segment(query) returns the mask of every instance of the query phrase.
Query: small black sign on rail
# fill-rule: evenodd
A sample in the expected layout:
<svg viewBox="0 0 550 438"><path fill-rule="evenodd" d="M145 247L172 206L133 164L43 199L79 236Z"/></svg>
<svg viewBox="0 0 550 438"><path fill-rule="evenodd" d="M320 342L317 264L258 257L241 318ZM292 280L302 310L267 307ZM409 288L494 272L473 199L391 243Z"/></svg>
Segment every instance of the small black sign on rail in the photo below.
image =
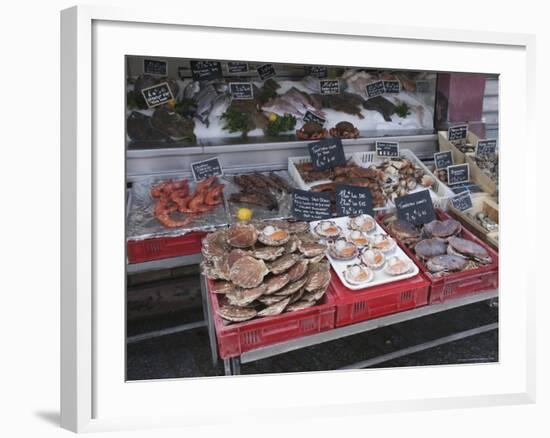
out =
<svg viewBox="0 0 550 438"><path fill-rule="evenodd" d="M320 79L326 78L328 75L327 67L325 66L311 65L313 66L307 66L306 69L307 74Z"/></svg>
<svg viewBox="0 0 550 438"><path fill-rule="evenodd" d="M497 140L495 139L484 139L482 140L478 140L475 151L475 155L494 155L496 152L497 144Z"/></svg>
<svg viewBox="0 0 550 438"><path fill-rule="evenodd" d="M468 182L470 178L469 173L469 163L460 164L449 166L447 168L448 185L450 185Z"/></svg>
<svg viewBox="0 0 550 438"><path fill-rule="evenodd" d="M331 137L308 144L308 148L314 169L317 170L324 170L345 164L346 159L340 138L335 137Z"/></svg>
<svg viewBox="0 0 550 438"><path fill-rule="evenodd" d="M454 208L462 212L472 208L473 205L470 193L468 190L466 190L451 198L451 203Z"/></svg>
<svg viewBox="0 0 550 438"><path fill-rule="evenodd" d="M231 95L233 99L238 100L249 100L253 99L253 87L252 83L248 82L230 82L229 85L229 90Z"/></svg>
<svg viewBox="0 0 550 438"><path fill-rule="evenodd" d="M428 93L428 92L432 91L432 82L427 80L417 80L416 83L416 92L419 93Z"/></svg>
<svg viewBox="0 0 550 438"><path fill-rule="evenodd" d="M271 64L265 64L257 68L258 75L259 75L261 80L265 80L274 76L276 76L276 72L273 65Z"/></svg>
<svg viewBox="0 0 550 438"><path fill-rule="evenodd" d="M312 192L296 189L292 193L292 213L294 217L301 220L310 221L330 218L332 214L331 207L330 193L320 192Z"/></svg>
<svg viewBox="0 0 550 438"><path fill-rule="evenodd" d="M392 94L399 94L401 90L401 85L399 80L385 80L383 81L384 89L385 93Z"/></svg>
<svg viewBox="0 0 550 438"><path fill-rule="evenodd" d="M462 125L458 125L454 126L448 128L448 140L452 142L455 141L465 140L467 137L468 131L468 127L467 123Z"/></svg>
<svg viewBox="0 0 550 438"><path fill-rule="evenodd" d="M191 168L193 175L194 181L200 181L206 178L213 176L223 176L223 170L219 161L218 157L214 157L208 159L192 163L191 164Z"/></svg>
<svg viewBox="0 0 550 438"><path fill-rule="evenodd" d="M160 105L164 104L174 99L172 92L168 83L164 82L153 86L142 89L141 92L149 108L153 108Z"/></svg>
<svg viewBox="0 0 550 438"><path fill-rule="evenodd" d="M375 145L376 151L376 155L379 157L399 157L400 153L399 142L390 142L376 141Z"/></svg>
<svg viewBox="0 0 550 438"><path fill-rule="evenodd" d="M304 123L313 122L320 124L322 126L326 123L325 119L321 117L316 115L310 111L306 111L306 113L303 118Z"/></svg>
<svg viewBox="0 0 550 438"><path fill-rule="evenodd" d="M377 81L367 84L365 88L367 98L371 98L385 94L384 81L379 80L381 81Z"/></svg>
<svg viewBox="0 0 550 438"><path fill-rule="evenodd" d="M445 152L440 152L434 153L434 157L435 167L437 169L444 169L448 167L449 166L453 165L453 161L452 152L450 151L443 151Z"/></svg>
<svg viewBox="0 0 550 438"><path fill-rule="evenodd" d="M339 80L328 80L324 79L326 80L320 80L320 93L321 95L328 94L339 94L340 92L340 85Z"/></svg>
<svg viewBox="0 0 550 438"><path fill-rule="evenodd" d="M167 76L168 71L167 68L167 62L165 61L149 59L143 59L143 70L144 74L147 74L161 76Z"/></svg>
<svg viewBox="0 0 550 438"><path fill-rule="evenodd" d="M366 187L343 185L336 185L336 207L338 216L354 216L362 214L368 214L372 216L374 215L372 196L370 189Z"/></svg>
<svg viewBox="0 0 550 438"><path fill-rule="evenodd" d="M201 60L192 60L190 62L192 78L195 81L207 81L216 79L220 79L222 76L222 70L221 63L217 61Z"/></svg>
<svg viewBox="0 0 550 438"><path fill-rule="evenodd" d="M398 218L416 225L424 224L433 221L435 218L435 214L432 200L428 189L402 196L395 199L395 203L397 211Z"/></svg>
<svg viewBox="0 0 550 438"><path fill-rule="evenodd" d="M233 61L228 61L227 64L227 69L229 74L234 74L247 73L249 70L249 66L247 62Z"/></svg>

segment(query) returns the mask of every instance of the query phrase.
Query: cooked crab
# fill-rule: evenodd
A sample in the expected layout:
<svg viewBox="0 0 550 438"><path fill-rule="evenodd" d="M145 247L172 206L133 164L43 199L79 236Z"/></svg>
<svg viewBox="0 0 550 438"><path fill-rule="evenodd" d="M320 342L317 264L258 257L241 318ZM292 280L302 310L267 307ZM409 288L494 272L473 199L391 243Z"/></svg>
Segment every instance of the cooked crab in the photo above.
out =
<svg viewBox="0 0 550 438"><path fill-rule="evenodd" d="M389 275L395 276L398 275L402 275L409 272L414 268L411 262L407 260L398 258L394 256L387 259L386 265L383 271Z"/></svg>
<svg viewBox="0 0 550 438"><path fill-rule="evenodd" d="M267 226L259 233L258 240L262 243L269 246L278 246L283 245L290 240L290 233L287 231L270 225Z"/></svg>
<svg viewBox="0 0 550 438"><path fill-rule="evenodd" d="M350 219L349 224L350 229L365 232L369 232L373 231L376 227L376 223L374 219L371 215L362 214Z"/></svg>
<svg viewBox="0 0 550 438"><path fill-rule="evenodd" d="M426 239L420 241L414 246L414 250L417 256L422 260L426 260L435 256L442 255L447 252L447 244L443 241L437 238L432 238Z"/></svg>
<svg viewBox="0 0 550 438"><path fill-rule="evenodd" d="M313 122L306 122L300 129L296 131L296 136L301 140L313 140L320 139L326 137L328 133L327 129L323 128L319 123Z"/></svg>
<svg viewBox="0 0 550 438"><path fill-rule="evenodd" d="M334 137L338 137L346 139L354 139L359 137L359 131L352 123L345 121L341 121L334 126L336 127L329 129L329 134Z"/></svg>
<svg viewBox="0 0 550 438"><path fill-rule="evenodd" d="M368 236L364 232L357 230L353 230L348 236L348 241L354 244L358 247L361 247L366 246L369 244L369 240Z"/></svg>
<svg viewBox="0 0 550 438"><path fill-rule="evenodd" d="M396 246L395 240L389 236L384 234L376 234L372 239L371 248L380 250L385 253L393 250Z"/></svg>
<svg viewBox="0 0 550 438"><path fill-rule="evenodd" d="M467 265L467 261L464 257L448 254L433 257L427 261L426 266L431 273L439 273L453 271L460 271L464 269Z"/></svg>
<svg viewBox="0 0 550 438"><path fill-rule="evenodd" d="M442 239L447 239L454 236L458 235L462 229L460 222L452 219L448 219L443 221L435 220L424 225L423 229L424 233L427 237L434 237Z"/></svg>
<svg viewBox="0 0 550 438"><path fill-rule="evenodd" d="M477 243L473 241L460 238L456 237L451 237L448 241L449 244L447 250L448 254L456 255L468 258L480 263L484 264L488 264L492 262L492 258L489 254L487 250Z"/></svg>
<svg viewBox="0 0 550 438"><path fill-rule="evenodd" d="M374 275L373 271L359 264L354 264L356 265L351 265L346 268L344 272L344 276L347 281L351 284L357 285L372 281Z"/></svg>
<svg viewBox="0 0 550 438"><path fill-rule="evenodd" d="M358 249L356 245L343 239L337 239L333 244L329 245L328 254L333 258L337 260L350 260L356 257L358 253Z"/></svg>
<svg viewBox="0 0 550 438"><path fill-rule="evenodd" d="M383 266L385 262L385 257L382 251L375 249L364 249L361 255L361 261L368 267L372 269L377 269Z"/></svg>
<svg viewBox="0 0 550 438"><path fill-rule="evenodd" d="M390 233L398 239L403 243L409 246L415 243L420 239L421 234L416 226L406 221L399 219L397 219L388 226Z"/></svg>
<svg viewBox="0 0 550 438"><path fill-rule="evenodd" d="M317 234L322 237L333 239L337 237L341 234L342 230L335 222L331 221L321 221L316 225L314 229Z"/></svg>

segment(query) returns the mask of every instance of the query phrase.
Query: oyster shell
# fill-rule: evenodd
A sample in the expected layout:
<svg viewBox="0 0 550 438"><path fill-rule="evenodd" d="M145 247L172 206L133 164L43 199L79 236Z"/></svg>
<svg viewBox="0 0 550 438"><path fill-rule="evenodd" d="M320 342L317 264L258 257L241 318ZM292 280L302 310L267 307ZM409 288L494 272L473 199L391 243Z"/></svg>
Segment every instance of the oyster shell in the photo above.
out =
<svg viewBox="0 0 550 438"><path fill-rule="evenodd" d="M291 299L291 297L287 297L280 301L267 307L259 312L258 311L258 316L271 316L278 315L283 312L285 308L289 303Z"/></svg>
<svg viewBox="0 0 550 438"><path fill-rule="evenodd" d="M276 260L268 265L268 270L274 274L281 274L289 269L298 261L299 257L294 254L286 254Z"/></svg>
<svg viewBox="0 0 550 438"><path fill-rule="evenodd" d="M270 225L267 226L259 233L258 240L262 243L269 246L278 246L283 245L289 241L290 237L290 233L286 230L274 227Z"/></svg>
<svg viewBox="0 0 550 438"><path fill-rule="evenodd" d="M327 249L327 245L317 242L309 242L300 240L298 244L298 249L304 256L309 257L314 257L319 255L324 254Z"/></svg>
<svg viewBox="0 0 550 438"><path fill-rule="evenodd" d="M264 294L266 289L265 285L261 284L260 286L254 288L246 289L237 289L232 292L230 292L225 295L230 305L240 306L241 307L246 306Z"/></svg>
<svg viewBox="0 0 550 438"><path fill-rule="evenodd" d="M249 320L257 316L257 312L255 309L247 307L241 307L229 305L224 305L217 310L217 314L225 320L233 322L241 322Z"/></svg>
<svg viewBox="0 0 550 438"><path fill-rule="evenodd" d="M266 288L265 295L269 295L274 293L286 286L290 282L290 278L288 274L284 273L279 275L272 276L264 282Z"/></svg>
<svg viewBox="0 0 550 438"><path fill-rule="evenodd" d="M366 214L362 214L350 219L349 224L350 229L368 233L372 231L376 228L376 222L372 216Z"/></svg>
<svg viewBox="0 0 550 438"><path fill-rule="evenodd" d="M308 269L309 260L305 259L301 259L294 264L295 265L291 267L287 273L290 279L290 283L298 280L303 277L306 273Z"/></svg>
<svg viewBox="0 0 550 438"><path fill-rule="evenodd" d="M437 238L432 238L426 239L420 241L414 246L414 250L417 256L422 260L426 260L432 257L445 254L447 251L447 244L443 241Z"/></svg>
<svg viewBox="0 0 550 438"><path fill-rule="evenodd" d="M407 260L398 258L394 256L387 259L386 265L383 271L389 275L397 276L395 275L401 275L405 274L409 272L414 268L411 262Z"/></svg>
<svg viewBox="0 0 550 438"><path fill-rule="evenodd" d="M332 239L338 237L342 231L340 227L336 225L335 221L320 221L314 228L315 231L319 236Z"/></svg>
<svg viewBox="0 0 550 438"><path fill-rule="evenodd" d="M354 244L358 247L368 246L370 240L369 239L365 232L357 230L353 230L348 236L348 241Z"/></svg>
<svg viewBox="0 0 550 438"><path fill-rule="evenodd" d="M250 256L244 256L238 260L231 266L230 271L229 279L236 285L243 288L255 288L261 284L265 275L269 272L265 264L262 260L258 260Z"/></svg>
<svg viewBox="0 0 550 438"><path fill-rule="evenodd" d="M344 278L351 284L357 285L365 283L372 281L374 276L374 272L366 267L358 264L354 264L356 265L351 265L346 268L344 272Z"/></svg>
<svg viewBox="0 0 550 438"><path fill-rule="evenodd" d="M396 246L395 240L389 236L384 234L378 234L373 237L371 244L371 248L380 250L385 253L393 250Z"/></svg>
<svg viewBox="0 0 550 438"><path fill-rule="evenodd" d="M356 257L358 253L358 250L356 245L343 239L339 239L329 246L328 252L331 257L337 260L350 260Z"/></svg>
<svg viewBox="0 0 550 438"><path fill-rule="evenodd" d="M379 250L375 249L365 249L361 254L361 261L368 267L372 269L377 269L383 266L385 262L385 257L383 252Z"/></svg>
<svg viewBox="0 0 550 438"><path fill-rule="evenodd" d="M257 248L249 253L249 254L258 259L267 261L271 261L275 260L282 255L285 251L285 247L271 246L265 246L267 247Z"/></svg>
<svg viewBox="0 0 550 438"><path fill-rule="evenodd" d="M258 237L258 233L256 228L252 225L248 224L235 224L230 227L227 231L227 241L232 247L241 248L246 248L250 247L256 243Z"/></svg>

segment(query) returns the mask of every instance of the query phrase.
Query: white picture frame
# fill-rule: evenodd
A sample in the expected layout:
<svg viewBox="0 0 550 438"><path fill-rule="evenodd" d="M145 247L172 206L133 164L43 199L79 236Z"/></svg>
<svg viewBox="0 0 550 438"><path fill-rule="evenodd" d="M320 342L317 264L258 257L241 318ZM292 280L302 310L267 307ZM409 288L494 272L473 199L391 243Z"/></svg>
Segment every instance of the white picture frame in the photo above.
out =
<svg viewBox="0 0 550 438"><path fill-rule="evenodd" d="M535 400L534 327L535 323L533 273L514 269L507 255L522 237L508 231L522 227L517 211L535 210L534 192L526 189L536 176L516 177L514 185L507 177L514 169L527 169L523 161L534 153L535 142L527 121L534 108L534 58L534 37L530 35L379 25L351 22L292 21L283 17L235 16L230 20L214 12L204 15L194 11L77 6L61 12L62 131L61 186L61 252L61 426L77 432L205 424L230 422L236 415L268 418L269 409L277 408L278 418L326 417L365 412L383 412L530 403ZM124 197L124 148L123 97L114 113L104 110L105 93L122 96L122 54L135 54L136 47L146 56L209 57L238 60L257 59L269 62L304 62L322 65L375 65L381 68L485 72L500 74L500 129L499 149L501 153L501 218L500 359L499 364L348 372L336 372L138 382L124 382L124 283ZM328 46L369 47L350 64L350 52L333 50L320 51L315 44L307 55L290 50L292 44L305 36L319 38ZM275 39L284 32L286 53L276 48L264 59L249 38L246 45L215 45L221 35L236 43L252 32L258 41ZM167 35L209 35L200 47L185 50L169 43L155 46L155 32ZM223 400L210 398L214 393L236 394L229 408ZM507 148L521 139L524 149L521 154L507 155ZM152 41L125 39L137 29ZM177 398L183 391L194 396L191 404ZM114 82L104 74L105 61L116 61L108 66ZM343 392L340 388L366 388L370 390ZM257 394L254 400L244 397L249 390ZM393 56L381 48L393 45ZM262 395L255 390L261 380ZM293 388L293 399L284 396ZM401 57L394 56L406 45ZM104 46L108 36L112 47Z"/></svg>

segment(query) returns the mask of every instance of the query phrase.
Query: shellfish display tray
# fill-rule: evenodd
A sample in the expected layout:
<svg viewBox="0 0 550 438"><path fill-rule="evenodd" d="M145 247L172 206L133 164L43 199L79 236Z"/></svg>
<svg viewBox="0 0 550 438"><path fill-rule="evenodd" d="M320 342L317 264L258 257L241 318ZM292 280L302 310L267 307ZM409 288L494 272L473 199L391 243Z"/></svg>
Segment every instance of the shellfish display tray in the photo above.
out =
<svg viewBox="0 0 550 438"><path fill-rule="evenodd" d="M430 286L430 282L420 273L414 277L384 285L377 286L351 292L340 280L336 275L332 275L327 293L333 294L336 307L335 327L340 327L408 310L427 305Z"/></svg>
<svg viewBox="0 0 550 438"><path fill-rule="evenodd" d="M422 261L414 254L413 250L405 246L403 243L396 239L398 244L409 257L419 266L423 273L431 283L429 303L431 304L443 302L449 299L456 298L473 293L494 289L498 288L498 252L492 249L489 245L482 241L464 227L462 229L458 236L464 239L472 241L480 245L488 252L492 259L491 263L474 268L458 272L453 272L438 276L430 272ZM441 210L436 210L436 216L438 220L446 220L451 218L447 213Z"/></svg>
<svg viewBox="0 0 550 438"><path fill-rule="evenodd" d="M384 270L386 263L380 268L372 270L375 273L371 281L360 284L352 284L345 279L344 272L349 265L361 264L360 254L352 259L343 261L335 259L327 252L326 256L339 279L348 289L355 291L382 285L413 277L419 274L419 269L399 245L395 244L393 249L384 254L386 258L395 257L408 262L411 264L411 270L405 274L397 275L393 275L387 274ZM341 237L347 238L352 231L348 226L351 217L345 216L331 219L342 231ZM378 234L389 235L376 221L376 226L371 232L367 233L368 238ZM322 221L315 221L310 223L311 232L318 235L315 231L315 227Z"/></svg>
<svg viewBox="0 0 550 438"><path fill-rule="evenodd" d="M196 231L202 232L213 230L221 226L226 226L229 222L226 206L225 192L223 196L223 202L204 214L196 215L188 225L174 228L166 228L154 215L154 208L157 200L151 196L151 187L157 183L169 180L179 180L188 177L175 175L149 178L134 182L130 192L127 210L126 233L127 241L136 241L163 237L166 238L180 236ZM182 220L186 218L184 214L176 212L172 214L173 220ZM189 189L193 192L197 184L189 179ZM218 179L223 185L224 180Z"/></svg>
<svg viewBox="0 0 550 438"><path fill-rule="evenodd" d="M238 323L227 323L218 315L219 303L219 296L212 292L212 280L206 280L211 303L211 308L216 334L219 356L224 359L238 356L245 352L262 347L329 330L334 328L336 308L332 297L327 291L318 304L308 308L292 312L287 312L274 316L260 318Z"/></svg>

